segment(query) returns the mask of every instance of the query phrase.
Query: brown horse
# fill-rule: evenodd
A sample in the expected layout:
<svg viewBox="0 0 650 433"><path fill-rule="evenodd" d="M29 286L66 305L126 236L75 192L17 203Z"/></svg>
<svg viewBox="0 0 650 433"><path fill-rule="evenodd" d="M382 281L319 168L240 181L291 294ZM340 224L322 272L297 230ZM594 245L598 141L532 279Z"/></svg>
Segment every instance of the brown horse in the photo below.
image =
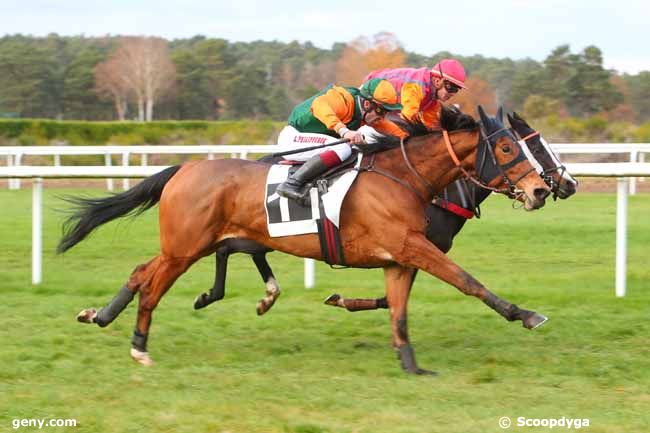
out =
<svg viewBox="0 0 650 433"><path fill-rule="evenodd" d="M514 197L518 196L528 211L542 207L550 191L526 158L514 137L498 120L488 118L479 106L482 127L470 117L443 110L441 124L449 130L452 123L456 130L448 134L446 130L406 141L399 147L375 154L359 175L343 203L340 225L343 251L349 266L365 268L383 267L391 315L392 340L406 372L420 374L429 372L418 368L407 330L407 306L413 269L420 269L449 283L468 295L476 296L508 320L521 320L526 328L532 329L547 320L539 314L521 309L498 298L426 239L424 232L427 225L424 210L435 193L467 171L473 171L477 152L485 152L497 161ZM126 192L100 199L72 199L79 207L66 226L66 232L59 245L59 252L64 252L82 240L99 225L134 212L141 212L160 202L159 214L161 253L146 263L136 267L126 284L108 306L98 312L91 309L83 311L77 318L81 321L106 326L127 306L137 292L141 293L131 352L133 358L145 365L153 363L146 348L153 310L178 277L199 259L213 253L229 239L255 242L271 249L302 257L322 259L318 236L314 234L269 238L263 204L266 178L269 166L263 163L236 159L199 161L169 168L147 179Z"/></svg>

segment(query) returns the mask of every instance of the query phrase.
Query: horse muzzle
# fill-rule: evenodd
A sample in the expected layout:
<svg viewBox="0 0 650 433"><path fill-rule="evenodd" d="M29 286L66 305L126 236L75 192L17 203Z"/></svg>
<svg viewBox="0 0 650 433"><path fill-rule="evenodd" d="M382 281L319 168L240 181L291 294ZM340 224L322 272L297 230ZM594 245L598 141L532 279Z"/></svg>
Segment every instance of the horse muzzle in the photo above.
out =
<svg viewBox="0 0 650 433"><path fill-rule="evenodd" d="M562 181L559 185L556 193L558 198L562 199L566 199L573 195L577 192L577 188L578 182Z"/></svg>
<svg viewBox="0 0 650 433"><path fill-rule="evenodd" d="M539 187L534 189L532 194L526 194L526 198L524 202L524 210L530 211L542 208L545 204L545 200L551 194L550 188L543 188Z"/></svg>

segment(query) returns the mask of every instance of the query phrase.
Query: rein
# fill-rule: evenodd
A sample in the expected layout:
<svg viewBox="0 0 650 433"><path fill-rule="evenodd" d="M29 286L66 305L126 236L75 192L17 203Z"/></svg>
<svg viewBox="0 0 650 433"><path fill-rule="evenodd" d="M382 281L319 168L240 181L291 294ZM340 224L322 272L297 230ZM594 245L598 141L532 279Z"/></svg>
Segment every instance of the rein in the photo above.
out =
<svg viewBox="0 0 650 433"><path fill-rule="evenodd" d="M404 138L400 138L400 147L404 161L409 169L416 177L419 180L424 184L428 192L433 196L435 196L435 190L432 184L422 176L418 172L415 168L411 163L406 153L405 142Z"/></svg>
<svg viewBox="0 0 650 433"><path fill-rule="evenodd" d="M452 160L456 166L461 172L465 179L469 180L474 183L478 186L482 188L490 190L496 192L509 192L505 189L498 189L487 185L482 182L467 171L462 165L453 148L450 140L449 135L447 130L442 130L443 136L446 146L447 151Z"/></svg>
<svg viewBox="0 0 650 433"><path fill-rule="evenodd" d="M388 178L405 187L415 193L425 204L428 200L416 189L412 185L405 181L396 177L389 173L383 170L376 168L374 165L376 154L373 154L368 165L366 166L362 166L357 169L360 172L366 171L367 172L374 172L378 174Z"/></svg>
<svg viewBox="0 0 650 433"><path fill-rule="evenodd" d="M533 132L522 138L521 140L526 141L531 138L536 137L534 136L538 136L541 134L537 131L533 131Z"/></svg>

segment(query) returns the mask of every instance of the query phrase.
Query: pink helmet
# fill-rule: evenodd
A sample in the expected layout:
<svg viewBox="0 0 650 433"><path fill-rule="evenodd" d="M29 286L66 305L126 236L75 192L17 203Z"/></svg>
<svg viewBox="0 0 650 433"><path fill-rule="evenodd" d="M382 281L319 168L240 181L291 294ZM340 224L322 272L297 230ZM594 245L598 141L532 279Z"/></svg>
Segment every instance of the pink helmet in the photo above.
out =
<svg viewBox="0 0 650 433"><path fill-rule="evenodd" d="M454 59L443 59L431 68L431 73L435 76L440 77L462 88L467 88L464 84L466 76L463 65L458 61Z"/></svg>

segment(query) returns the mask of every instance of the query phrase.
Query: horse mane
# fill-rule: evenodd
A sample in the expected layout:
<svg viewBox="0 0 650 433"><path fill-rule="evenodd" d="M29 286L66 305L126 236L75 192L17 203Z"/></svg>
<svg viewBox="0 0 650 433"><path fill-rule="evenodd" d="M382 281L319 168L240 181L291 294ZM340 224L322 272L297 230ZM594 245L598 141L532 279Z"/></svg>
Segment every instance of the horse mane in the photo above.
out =
<svg viewBox="0 0 650 433"><path fill-rule="evenodd" d="M399 116L387 119L394 123L408 134L407 141L411 138L431 134L440 134L442 129L450 132L461 130L473 130L480 126L473 117L460 111L456 106L450 105L441 105L440 121L441 129L433 131L429 129L420 121L412 122L406 121ZM364 153L374 153L394 148L400 146L400 138L389 135L378 137L377 142L363 147Z"/></svg>
<svg viewBox="0 0 650 433"><path fill-rule="evenodd" d="M478 129L479 125L472 116L460 111L460 109L453 105L443 105L441 108L441 113L440 118L441 128L449 131L468 130Z"/></svg>

